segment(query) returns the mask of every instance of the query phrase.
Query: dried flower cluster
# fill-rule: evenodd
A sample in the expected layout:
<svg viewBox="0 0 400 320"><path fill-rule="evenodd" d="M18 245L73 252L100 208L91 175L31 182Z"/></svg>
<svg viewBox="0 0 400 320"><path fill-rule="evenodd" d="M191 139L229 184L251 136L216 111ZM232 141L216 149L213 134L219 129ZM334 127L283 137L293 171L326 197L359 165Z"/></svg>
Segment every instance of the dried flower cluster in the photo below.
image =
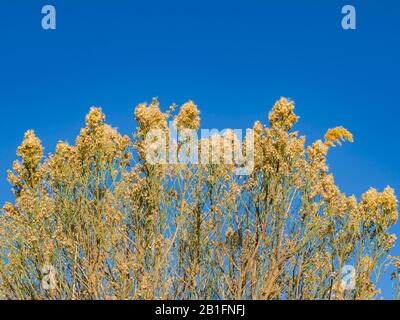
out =
<svg viewBox="0 0 400 320"><path fill-rule="evenodd" d="M5 299L374 299L380 294L377 284L384 268L390 263L397 269L391 276L398 286L400 258L388 256L397 239L390 231L398 218L398 205L394 191L389 186L381 192L371 188L359 200L340 191L327 165L327 155L331 148L345 141L353 141L352 134L341 126L327 131L325 141L319 140L306 147L305 137L292 130L298 120L292 101L281 97L269 114L269 127L257 121L254 125L254 170L249 176L237 176L229 163L214 161L194 165L174 164L151 165L145 160L146 135L152 128L168 132L167 121L172 116L178 131L200 128L199 110L192 101L185 103L174 116L174 105L166 112L162 112L155 98L150 105L140 104L134 112L139 127L131 139L105 123L105 116L100 108L92 108L86 118L86 124L73 145L59 141L55 153L44 158L41 141L29 130L16 154L21 159L14 162L8 176L16 199L4 205L0 218L0 298ZM240 142L231 129L223 135L232 146L219 144L220 136L213 135L201 142L200 148L219 150L218 158L236 150ZM351 288L345 287L341 275L347 265L354 266L354 282Z"/></svg>

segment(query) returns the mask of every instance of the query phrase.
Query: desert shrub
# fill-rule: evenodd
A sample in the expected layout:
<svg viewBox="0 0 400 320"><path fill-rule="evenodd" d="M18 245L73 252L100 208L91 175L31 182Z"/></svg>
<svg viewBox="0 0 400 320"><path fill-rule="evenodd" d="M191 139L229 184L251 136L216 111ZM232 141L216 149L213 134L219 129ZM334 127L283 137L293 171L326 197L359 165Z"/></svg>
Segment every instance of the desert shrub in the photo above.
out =
<svg viewBox="0 0 400 320"><path fill-rule="evenodd" d="M0 298L7 299L374 299L380 294L377 284L391 258L389 254L396 238L389 230L397 222L397 202L394 190L388 187L381 192L371 188L358 200L341 192L327 166L327 153L344 141L354 141L351 133L342 127L328 130L324 138L306 146L305 137L293 130L298 118L294 112L294 103L282 97L269 114L269 126L257 121L254 125L254 169L248 176L234 173L235 163L214 162L152 164L145 160L149 145L146 136L153 128L169 133L167 121L172 118L178 131L200 128L199 112L194 102L185 103L177 113L174 105L166 112L161 111L157 99L148 104L141 104L134 110L138 127L133 137L123 136L105 122L105 117L100 108L91 108L74 146L59 141L54 153L44 157L42 144L33 131L27 131L8 176L16 199L4 205L0 218ZM199 148L217 148L223 155L229 148L219 143L221 136L213 135L202 140ZM348 265L354 266L351 287L343 281L343 273ZM233 143L250 144L246 140L239 142L233 131L229 130L224 135ZM168 138L168 147L180 150L186 141L174 145ZM399 268L398 258L393 258L395 265Z"/></svg>

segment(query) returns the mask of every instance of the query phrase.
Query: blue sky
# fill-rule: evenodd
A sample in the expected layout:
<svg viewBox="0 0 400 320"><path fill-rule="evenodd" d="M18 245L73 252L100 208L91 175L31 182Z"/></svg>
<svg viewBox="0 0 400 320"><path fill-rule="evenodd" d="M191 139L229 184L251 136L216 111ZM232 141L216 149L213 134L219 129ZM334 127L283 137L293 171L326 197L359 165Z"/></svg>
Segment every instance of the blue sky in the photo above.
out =
<svg viewBox="0 0 400 320"><path fill-rule="evenodd" d="M0 202L13 198L5 173L15 158L15 150L27 129L34 128L48 152L52 152L58 139L73 141L84 123L84 116L92 105L101 106L107 116L107 121L124 133L132 133L136 125L133 119L133 107L156 96L166 108L173 102L180 104L190 99L197 103L202 113L202 128L248 128L258 119L267 122L268 110L281 95L296 101L296 112L301 118L297 128L312 141L323 136L327 128L343 125L354 134L355 142L334 150L328 158L337 183L344 192L358 196L372 185L381 190L388 184L400 192L399 143L398 124L400 113L397 95L400 89L400 43L400 2L393 0L344 1L286 0L273 1L261 0L200 1L56 0L8 0L0 3L0 105L2 117L0 159ZM47 32L41 28L41 8L48 3L57 8L57 30ZM341 8L346 4L353 4L357 11L357 30L344 31L341 27ZM390 284L386 279L383 283L385 296L390 297ZM392 254L400 254L400 243ZM400 235L400 226L395 229Z"/></svg>

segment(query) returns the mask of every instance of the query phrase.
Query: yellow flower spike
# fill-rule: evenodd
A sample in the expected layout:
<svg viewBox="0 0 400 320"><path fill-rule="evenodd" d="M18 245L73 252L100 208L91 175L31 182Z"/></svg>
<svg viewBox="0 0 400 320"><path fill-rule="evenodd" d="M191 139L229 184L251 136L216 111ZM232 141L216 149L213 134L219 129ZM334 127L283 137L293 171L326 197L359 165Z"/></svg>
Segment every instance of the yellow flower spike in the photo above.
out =
<svg viewBox="0 0 400 320"><path fill-rule="evenodd" d="M159 107L159 102L155 99L153 99L152 103L148 106L144 103L138 105L135 110L134 113L136 119L139 124L139 129L138 134L144 134L148 133L152 129L167 129L167 119L168 115L164 114Z"/></svg>
<svg viewBox="0 0 400 320"><path fill-rule="evenodd" d="M197 130L200 128L200 113L197 107L192 100L182 105L182 106L179 113L175 118L175 122L178 130L188 129L192 129Z"/></svg>
<svg viewBox="0 0 400 320"><path fill-rule="evenodd" d="M389 219L390 224L396 224L398 217L398 202L393 189L389 187L386 187L384 191L379 195L378 202L385 214Z"/></svg>
<svg viewBox="0 0 400 320"><path fill-rule="evenodd" d="M17 156L21 157L25 166L29 169L35 169L38 165L43 156L43 148L40 141L36 136L33 130L30 130L25 133L24 140L17 150Z"/></svg>
<svg viewBox="0 0 400 320"><path fill-rule="evenodd" d="M294 112L294 102L282 97L275 104L272 110L269 114L269 119L271 127L277 129L282 129L288 132L298 120L299 118Z"/></svg>
<svg viewBox="0 0 400 320"><path fill-rule="evenodd" d="M105 117L105 116L102 111L101 108L96 107L92 107L90 110L89 114L86 117L86 125L91 129L92 129L99 126L104 123Z"/></svg>
<svg viewBox="0 0 400 320"><path fill-rule="evenodd" d="M342 142L345 141L353 142L353 136L348 130L341 126L331 129L330 129L326 132L325 137L325 144L330 147L336 146L335 145L335 143L341 145Z"/></svg>

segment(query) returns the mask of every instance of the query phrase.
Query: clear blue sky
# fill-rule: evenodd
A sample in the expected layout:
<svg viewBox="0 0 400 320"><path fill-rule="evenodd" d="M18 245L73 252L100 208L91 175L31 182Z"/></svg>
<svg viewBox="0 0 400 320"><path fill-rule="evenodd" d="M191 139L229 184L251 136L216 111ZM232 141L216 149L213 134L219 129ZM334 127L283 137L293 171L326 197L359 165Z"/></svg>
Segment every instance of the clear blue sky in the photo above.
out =
<svg viewBox="0 0 400 320"><path fill-rule="evenodd" d="M342 125L354 133L355 143L346 145L330 154L329 162L338 184L345 193L359 195L373 185L380 190L390 184L400 196L399 140L398 125L400 113L398 96L400 67L400 2L395 0L342 1L288 0L194 1L62 0L2 0L0 6L0 95L1 121L0 134L2 142L0 150L0 201L12 199L10 188L6 180L6 172L15 158L15 150L27 129L34 128L48 152L52 152L58 139L73 141L84 123L84 116L92 105L102 106L109 122L125 134L134 131L133 109L136 104L158 96L164 106L193 99L202 111L202 128L248 128L257 118L267 122L268 110L281 95L295 99L297 113L301 118L298 129L308 137L308 142L323 136L327 128ZM341 7L350 3L357 8L357 31L344 31L341 27ZM57 8L57 31L46 31L41 28L41 7L48 3ZM384 280L385 296L390 297L390 283ZM400 243L392 254L400 254Z"/></svg>

